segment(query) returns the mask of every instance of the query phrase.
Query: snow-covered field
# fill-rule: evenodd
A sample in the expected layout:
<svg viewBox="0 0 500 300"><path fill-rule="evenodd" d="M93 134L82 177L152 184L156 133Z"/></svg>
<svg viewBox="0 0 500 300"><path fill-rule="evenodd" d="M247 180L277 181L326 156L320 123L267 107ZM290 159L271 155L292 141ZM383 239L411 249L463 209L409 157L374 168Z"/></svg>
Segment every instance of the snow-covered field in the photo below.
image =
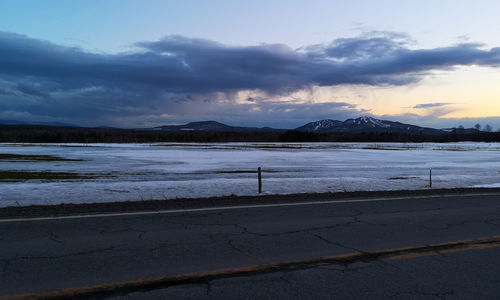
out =
<svg viewBox="0 0 500 300"><path fill-rule="evenodd" d="M341 191L408 189L420 189L428 187L429 168L433 173L433 187L438 188L491 186L500 187L500 143L413 144L391 143L321 143L317 144L279 143L266 144L258 143L225 143L221 144L47 144L0 144L0 153L32 155L50 155L83 160L79 161L0 161L0 172L9 170L67 172L90 174L98 178L91 179L7 182L0 182L0 206L119 201L149 199L170 199L180 197L201 197L225 195L257 195L257 166L263 167L263 189L266 194Z"/></svg>

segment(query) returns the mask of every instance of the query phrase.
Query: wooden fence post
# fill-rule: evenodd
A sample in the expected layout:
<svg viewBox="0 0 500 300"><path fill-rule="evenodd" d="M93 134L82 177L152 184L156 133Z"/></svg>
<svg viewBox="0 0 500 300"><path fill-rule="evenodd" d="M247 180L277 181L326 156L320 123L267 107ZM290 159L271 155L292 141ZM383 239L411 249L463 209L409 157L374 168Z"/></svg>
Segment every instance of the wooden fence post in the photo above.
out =
<svg viewBox="0 0 500 300"><path fill-rule="evenodd" d="M261 193L262 193L262 174L261 174L262 172L261 167L258 167L258 192Z"/></svg>
<svg viewBox="0 0 500 300"><path fill-rule="evenodd" d="M432 188L432 169L430 169L429 172L429 187Z"/></svg>

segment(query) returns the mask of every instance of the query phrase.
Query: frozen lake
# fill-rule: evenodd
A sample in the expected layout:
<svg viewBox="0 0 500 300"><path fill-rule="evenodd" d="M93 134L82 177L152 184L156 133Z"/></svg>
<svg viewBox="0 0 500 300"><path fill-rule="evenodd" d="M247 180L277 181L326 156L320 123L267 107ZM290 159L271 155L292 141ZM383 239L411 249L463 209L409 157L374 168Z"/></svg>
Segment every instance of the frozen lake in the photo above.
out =
<svg viewBox="0 0 500 300"><path fill-rule="evenodd" d="M0 181L0 206L117 201L156 199L171 199L181 197L202 197L226 195L257 195L257 166L263 167L263 189L265 194L281 193L328 192L371 190L420 189L428 187L429 168L433 170L433 187L438 188L492 186L500 186L500 143L411 144L393 143L271 143L175 144L162 144L0 144L0 154L31 155L47 155L70 159L75 161L15 160L5 158L0 160L0 172L22 171L43 172L68 172L85 175L89 178L71 179L4 179Z"/></svg>

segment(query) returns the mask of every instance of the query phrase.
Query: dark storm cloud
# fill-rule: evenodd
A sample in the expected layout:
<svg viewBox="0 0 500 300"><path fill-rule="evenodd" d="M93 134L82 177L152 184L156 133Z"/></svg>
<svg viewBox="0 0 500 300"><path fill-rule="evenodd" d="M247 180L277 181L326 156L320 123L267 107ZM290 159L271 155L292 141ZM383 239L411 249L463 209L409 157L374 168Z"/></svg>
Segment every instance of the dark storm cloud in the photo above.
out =
<svg viewBox="0 0 500 300"><path fill-rule="evenodd" d="M13 93L5 89L1 88L0 89L0 95L14 95Z"/></svg>
<svg viewBox="0 0 500 300"><path fill-rule="evenodd" d="M330 73L338 75L338 69L342 69L346 83L358 83L375 85L382 84L399 85L417 81L429 71L441 69L448 69L455 66L466 65L499 66L500 62L500 48L495 48L488 50L482 50L480 44L461 44L453 46L432 49L414 50L407 48L406 43L396 41L383 37L377 38L354 38L337 40L324 49L324 58L336 60L336 64ZM330 76L324 76L320 82L325 85L332 84Z"/></svg>
<svg viewBox="0 0 500 300"><path fill-rule="evenodd" d="M33 86L31 86L24 84L18 84L17 89L18 91L23 93L27 95L35 96L40 97L48 97L49 95Z"/></svg>
<svg viewBox="0 0 500 300"><path fill-rule="evenodd" d="M460 65L484 65L497 66L500 62L500 48L482 50L478 44L462 44L448 47L425 50L412 50L407 48L405 42L395 41L387 37L337 39L331 45L315 47L309 54L307 49L295 50L283 45L265 45L242 47L228 46L211 41L174 36L153 42L140 42L135 45L138 51L131 53L107 54L86 52L78 48L65 47L15 34L1 33L0 38L0 73L16 76L34 76L56 81L63 87L75 85L102 85L127 88L129 84L150 86L171 92L205 92L247 89L278 90L285 88L295 89L311 85L368 84L399 84L420 79L418 73ZM401 81L401 76L406 76L405 80Z"/></svg>
<svg viewBox="0 0 500 300"><path fill-rule="evenodd" d="M499 66L500 62L500 47L486 50L477 44L460 44L448 47L419 50L410 49L406 40L400 36L386 33L373 36L338 39L327 45L317 45L296 49L281 44L238 47L201 39L194 39L178 36L170 36L154 42L143 41L135 44L133 52L112 54L87 52L79 48L62 46L12 33L0 33L0 109L64 119L78 116L82 120L105 122L109 119L125 116L141 117L163 109L172 109L172 103L189 102L192 95L205 95L206 99L216 100L215 93L231 94L243 90L258 90L269 95L285 94L312 86L332 86L346 84L387 85L402 85L418 81L429 71L463 65ZM206 101L205 105L209 106L211 101Z"/></svg>

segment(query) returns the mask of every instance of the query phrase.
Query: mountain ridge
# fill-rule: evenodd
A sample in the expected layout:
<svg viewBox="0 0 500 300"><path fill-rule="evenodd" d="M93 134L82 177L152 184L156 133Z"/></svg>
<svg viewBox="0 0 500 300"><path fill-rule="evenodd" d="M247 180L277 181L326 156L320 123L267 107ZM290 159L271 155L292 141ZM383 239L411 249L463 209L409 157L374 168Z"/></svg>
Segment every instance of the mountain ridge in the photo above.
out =
<svg viewBox="0 0 500 300"><path fill-rule="evenodd" d="M411 134L438 135L447 133L445 130L426 127L422 127L415 125L392 121L382 120L367 116L363 116L355 119L348 119L344 121L340 121L328 119L308 123L295 129L299 131L318 133L391 133L395 132Z"/></svg>
<svg viewBox="0 0 500 300"><path fill-rule="evenodd" d="M311 133L392 133L396 132L410 134L435 135L446 134L451 132L444 130L426 127L422 127L415 125L392 121L382 120L367 116L363 116L355 119L348 119L344 121L329 119L325 119L308 123L299 127L292 129L276 129L268 127L256 128L258 127L246 127L232 126L215 121L209 121L193 122L182 125L173 125L159 126L154 128L155 130L178 131L208 131L231 132L251 132L280 131L293 130Z"/></svg>
<svg viewBox="0 0 500 300"><path fill-rule="evenodd" d="M215 121L212 120L208 121L204 121L192 122L182 125L168 125L155 127L154 129L158 129L168 131L210 131L233 132L254 132L277 131L286 131L286 129L276 129L269 127L250 127L232 126Z"/></svg>
<svg viewBox="0 0 500 300"><path fill-rule="evenodd" d="M472 134L480 131L473 128L452 128L438 129L420 126L393 121L377 119L369 116L360 116L362 117L348 119L344 121L329 119L320 120L308 123L293 129L279 129L268 127L255 127L233 126L212 120L192 122L181 125L167 125L145 128L128 128L133 130L148 131L184 132L193 131L218 132L251 133L277 132L278 133L292 130L307 133L317 133L321 134L336 133L352 134L369 133L400 133L412 135L431 135L460 134ZM0 125L35 125L65 127L80 127L75 125L60 123L31 122L11 120L0 120ZM100 126L91 128L98 128L121 129L115 127Z"/></svg>

